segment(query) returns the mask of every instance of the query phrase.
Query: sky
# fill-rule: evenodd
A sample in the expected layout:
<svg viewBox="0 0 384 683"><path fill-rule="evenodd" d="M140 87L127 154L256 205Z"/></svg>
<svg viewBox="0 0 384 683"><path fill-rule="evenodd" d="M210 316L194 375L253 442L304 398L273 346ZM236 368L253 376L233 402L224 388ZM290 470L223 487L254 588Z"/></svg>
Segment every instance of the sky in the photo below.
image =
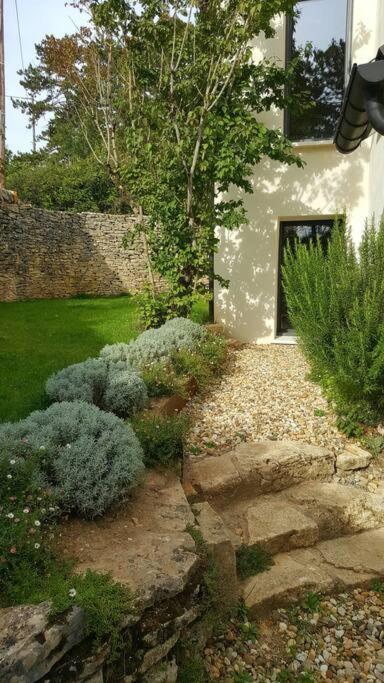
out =
<svg viewBox="0 0 384 683"><path fill-rule="evenodd" d="M10 96L21 96L25 94L19 83L17 72L21 67L21 59L17 27L16 10L16 0L4 0L5 60L6 119L6 139L7 147L13 152L20 151L24 152L31 151L32 145L32 133L27 128L27 118L13 108ZM34 45L40 42L46 34L53 34L59 37L67 33L72 33L75 29L72 21L79 24L79 13L71 7L66 7L66 0L17 0L24 60L25 66L34 61L35 55Z"/></svg>

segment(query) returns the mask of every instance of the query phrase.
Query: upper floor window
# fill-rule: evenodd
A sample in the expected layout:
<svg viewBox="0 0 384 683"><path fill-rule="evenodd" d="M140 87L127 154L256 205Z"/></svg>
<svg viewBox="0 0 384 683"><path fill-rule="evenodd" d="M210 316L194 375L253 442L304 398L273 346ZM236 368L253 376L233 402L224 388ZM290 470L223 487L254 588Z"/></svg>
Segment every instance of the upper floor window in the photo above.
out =
<svg viewBox="0 0 384 683"><path fill-rule="evenodd" d="M285 124L285 131L289 138L294 141L313 139L317 140L333 138L344 94L348 0L302 0L297 3L298 17L287 20L287 59L297 56L300 50L310 43L312 47L311 54L301 58L298 80L298 89L309 92L314 106L301 114L292 114L286 111Z"/></svg>

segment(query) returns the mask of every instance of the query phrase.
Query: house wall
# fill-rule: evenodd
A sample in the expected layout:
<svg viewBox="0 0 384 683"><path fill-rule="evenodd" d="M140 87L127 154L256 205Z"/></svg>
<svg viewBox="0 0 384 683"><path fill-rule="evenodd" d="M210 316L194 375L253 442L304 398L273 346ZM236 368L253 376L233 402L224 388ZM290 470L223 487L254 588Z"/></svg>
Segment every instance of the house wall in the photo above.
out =
<svg viewBox="0 0 384 683"><path fill-rule="evenodd" d="M295 148L306 164L305 168L287 167L267 159L256 167L252 179L254 194L245 198L250 223L236 232L225 231L220 234L220 248L216 258L216 270L224 277L230 280L230 288L226 290L217 287L215 294L215 317L234 335L245 342L269 343L276 337L277 315L279 220L315 217L330 217L346 208L355 241L361 235L365 219L372 210L383 210L383 190L379 191L380 180L382 185L383 174L379 175L378 169L384 170L383 141L372 138L363 143L358 151L348 156L339 155L332 142L296 143ZM377 17L382 16L384 0L354 0L351 51L352 62L364 63L374 57L380 44L376 28ZM285 63L285 20L282 16L277 23L277 33L274 39L254 44L254 54L256 61L262 55L273 57ZM283 127L283 112L276 111L264 115L264 120L269 126ZM378 175L375 188L370 189L370 179Z"/></svg>
<svg viewBox="0 0 384 683"><path fill-rule="evenodd" d="M384 178L384 137L380 136L379 134L375 133L372 138L371 147L370 170L370 181L369 185L370 197L370 213L375 215L376 220L380 219L384 211L384 194L383 190ZM377 14L375 24L376 33L375 40L377 48L384 44L384 0L379 0L377 7Z"/></svg>

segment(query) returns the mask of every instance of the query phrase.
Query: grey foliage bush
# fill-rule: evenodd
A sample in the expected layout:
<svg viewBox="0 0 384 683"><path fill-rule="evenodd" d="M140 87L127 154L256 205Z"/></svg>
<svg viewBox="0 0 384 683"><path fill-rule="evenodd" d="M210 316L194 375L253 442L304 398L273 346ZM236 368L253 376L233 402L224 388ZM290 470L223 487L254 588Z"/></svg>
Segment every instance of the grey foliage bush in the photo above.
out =
<svg viewBox="0 0 384 683"><path fill-rule="evenodd" d="M42 476L57 498L59 505L69 511L74 511L88 519L103 514L110 505L121 498L139 482L144 469L142 448L131 427L114 415L102 411L95 406L80 402L63 402L51 405L47 410L33 412L27 418L16 423L6 423L0 426L0 450L18 453L23 439L35 450L41 452L40 469Z"/></svg>
<svg viewBox="0 0 384 683"><path fill-rule="evenodd" d="M169 357L175 351L185 349L195 349L206 337L206 332L203 327L188 319L182 318L176 318L166 322L161 328L147 330L136 339L128 344L117 344L104 347L100 355L103 360L109 364L124 364L128 367L139 368Z"/></svg>
<svg viewBox="0 0 384 683"><path fill-rule="evenodd" d="M71 401L78 400L97 405L101 405L106 386L108 373L108 365L101 359L87 359L86 361L69 366L48 378L46 385L46 393L51 401Z"/></svg>
<svg viewBox="0 0 384 683"><path fill-rule="evenodd" d="M127 371L126 363L118 361L109 365L101 358L85 361L68 367L51 376L46 383L46 392L51 401L59 402L66 401L82 401L95 404L100 408L114 413L120 416L129 417L142 408L148 399L145 383L139 375L131 370Z"/></svg>
<svg viewBox="0 0 384 683"><path fill-rule="evenodd" d="M106 389L103 400L105 408L119 416L130 416L144 407L148 399L148 395L146 386L142 378L137 373L130 371L120 371L116 372L110 372Z"/></svg>

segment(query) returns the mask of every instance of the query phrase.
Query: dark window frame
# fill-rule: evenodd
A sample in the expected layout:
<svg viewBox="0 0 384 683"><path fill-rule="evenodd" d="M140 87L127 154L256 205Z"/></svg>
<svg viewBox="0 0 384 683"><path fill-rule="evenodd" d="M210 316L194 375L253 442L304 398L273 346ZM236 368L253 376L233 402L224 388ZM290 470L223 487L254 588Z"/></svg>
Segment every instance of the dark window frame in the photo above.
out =
<svg viewBox="0 0 384 683"><path fill-rule="evenodd" d="M345 41L346 39L345 60L345 85L347 84L352 66L351 52L353 23L353 0L347 0L346 32ZM293 17L286 15L285 28L285 67L287 67L292 58ZM283 130L286 137L290 138L290 120L291 116L289 111L285 107L284 112ZM292 141L299 144L303 142L323 142L332 139L330 138L301 138L303 139ZM298 2L304 2L308 0L298 0Z"/></svg>
<svg viewBox="0 0 384 683"><path fill-rule="evenodd" d="M280 336L287 331L282 327L282 298L283 294L282 273L282 269L284 250L284 244L283 235L285 226L296 226L301 224L310 225L314 227L320 223L324 224L328 224L333 227L336 219L336 215L328 215L307 218L303 217L295 219L290 218L280 219L279 222L279 237L278 260L278 276L277 289L276 336Z"/></svg>

